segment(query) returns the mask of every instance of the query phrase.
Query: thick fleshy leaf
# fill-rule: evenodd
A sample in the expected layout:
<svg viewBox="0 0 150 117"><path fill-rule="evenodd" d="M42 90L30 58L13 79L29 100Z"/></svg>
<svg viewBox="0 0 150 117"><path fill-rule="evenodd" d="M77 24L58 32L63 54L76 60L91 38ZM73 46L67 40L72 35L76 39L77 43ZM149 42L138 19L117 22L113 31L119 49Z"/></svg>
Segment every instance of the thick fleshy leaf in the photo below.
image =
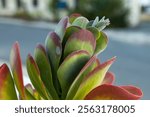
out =
<svg viewBox="0 0 150 117"><path fill-rule="evenodd" d="M10 71L7 65L6 64L2 64L4 65L0 66L0 100L17 100L17 95L15 89L14 82L11 75Z"/></svg>
<svg viewBox="0 0 150 117"><path fill-rule="evenodd" d="M45 43L46 49L50 62L52 65L52 69L54 69L54 71L57 71L59 64L62 52L62 47L60 39L56 33L54 32L50 32L46 39Z"/></svg>
<svg viewBox="0 0 150 117"><path fill-rule="evenodd" d="M60 86L57 76L57 72L59 65L62 53L62 47L60 39L56 33L55 32L51 32L47 37L46 41L45 42L46 49L50 63L51 66L53 82L54 86L58 93L60 93Z"/></svg>
<svg viewBox="0 0 150 117"><path fill-rule="evenodd" d="M29 100L39 100L43 99L39 94L32 86L31 84L27 84L25 87L25 89L28 101Z"/></svg>
<svg viewBox="0 0 150 117"><path fill-rule="evenodd" d="M113 84L113 83L115 79L115 75L111 72L107 72L103 81L102 84Z"/></svg>
<svg viewBox="0 0 150 117"><path fill-rule="evenodd" d="M93 33L94 36L96 40L98 40L101 34L100 32L99 34L99 30L97 28L93 27L89 27L86 29Z"/></svg>
<svg viewBox="0 0 150 117"><path fill-rule="evenodd" d="M75 19L81 16L80 14L76 13L72 14L69 18L69 22L72 24Z"/></svg>
<svg viewBox="0 0 150 117"><path fill-rule="evenodd" d="M106 73L111 65L115 60L115 57L111 59L95 68L95 69L88 74L82 82L82 83L79 88L79 89L76 94L74 98L75 99L84 99L87 94L92 90L101 84L104 78Z"/></svg>
<svg viewBox="0 0 150 117"><path fill-rule="evenodd" d="M81 28L85 29L87 25L89 22L90 21L86 18L82 16L81 16L77 18L73 21L72 25L75 26L77 26Z"/></svg>
<svg viewBox="0 0 150 117"><path fill-rule="evenodd" d="M66 29L68 25L69 19L68 17L64 17L64 19L63 17L57 25L55 30L56 34L60 37L61 41L62 41L65 34Z"/></svg>
<svg viewBox="0 0 150 117"><path fill-rule="evenodd" d="M73 99L73 97L74 97L76 93L79 88L79 87L81 84L83 79L93 70L98 66L100 65L100 63L98 59L97 60L96 56L93 56L86 64L82 69L78 75L75 79L71 86L70 86L66 99L70 99L69 100Z"/></svg>
<svg viewBox="0 0 150 117"><path fill-rule="evenodd" d="M40 72L36 63L32 57L31 55L28 55L26 62L27 66L27 71L30 79L34 87L38 92L44 99L52 99L51 95L49 94L48 96L47 91L41 79Z"/></svg>
<svg viewBox="0 0 150 117"><path fill-rule="evenodd" d="M34 91L31 85L29 84L28 83L25 87L25 92L27 101L28 100L36 100L36 98L34 96Z"/></svg>
<svg viewBox="0 0 150 117"><path fill-rule="evenodd" d="M85 100L136 100L141 98L143 94L142 95L142 91L138 88L133 86L116 86L107 84L103 84L103 85L97 87L90 92L85 98Z"/></svg>
<svg viewBox="0 0 150 117"><path fill-rule="evenodd" d="M98 54L102 52L102 50L103 52L106 47L107 47L108 39L105 33L101 32L100 31L100 36L98 40L96 41L96 45L95 54Z"/></svg>
<svg viewBox="0 0 150 117"><path fill-rule="evenodd" d="M79 50L84 50L88 52L90 52L88 53L92 56L95 50L96 45L96 41L93 35L90 31L83 29L81 29L81 30L77 32L72 34L70 38L68 40L65 46L64 54L64 58L68 55L74 51Z"/></svg>
<svg viewBox="0 0 150 117"><path fill-rule="evenodd" d="M95 26L96 27L100 30L98 31L102 31L105 27L109 25L110 23L109 19L105 19L105 16L103 17L102 18Z"/></svg>
<svg viewBox="0 0 150 117"><path fill-rule="evenodd" d="M35 60L37 64L40 71L40 75L43 82L45 86L53 98L54 99L58 99L58 96L53 84L53 82L51 68L48 58L46 54L46 52L45 48L41 45L39 44L36 48L34 53L35 57Z"/></svg>
<svg viewBox="0 0 150 117"><path fill-rule="evenodd" d="M94 66L93 65L96 61L96 56L94 56L91 58L90 59L81 70L80 72L75 79L70 87L68 92L67 95L66 99L69 100L71 100L73 98L77 91L82 81L86 74L90 73L88 72L93 68L90 68Z"/></svg>
<svg viewBox="0 0 150 117"><path fill-rule="evenodd" d="M100 31L102 31L105 27L109 25L110 23L109 19L105 19L105 17L101 17L103 18L99 20L99 17L96 17L95 20L93 20L89 21L89 22L86 27L91 27L89 26L95 27Z"/></svg>
<svg viewBox="0 0 150 117"><path fill-rule="evenodd" d="M17 88L19 92L19 94L21 98L21 99L25 99L26 98L25 95L25 90L23 80L22 65L20 54L20 51L19 44L17 41L13 46L11 50L10 57L10 64L12 71L13 77Z"/></svg>
<svg viewBox="0 0 150 117"><path fill-rule="evenodd" d="M77 51L70 54L63 62L60 66L57 73L58 73L58 77L61 85L62 91L62 99L64 99L70 86L74 80L75 78L79 73L82 68L90 58L90 54L89 56L88 52L81 50L82 51Z"/></svg>
<svg viewBox="0 0 150 117"><path fill-rule="evenodd" d="M35 100L39 100L43 99L39 94L31 85L32 84L27 84L25 87L28 92L33 96Z"/></svg>
<svg viewBox="0 0 150 117"><path fill-rule="evenodd" d="M93 22L92 27L95 27L96 25L99 21L99 17L97 16Z"/></svg>
<svg viewBox="0 0 150 117"><path fill-rule="evenodd" d="M79 31L81 28L76 26L71 26L67 28L66 31L63 41L62 46L63 44L63 48L64 48L67 41L72 34Z"/></svg>

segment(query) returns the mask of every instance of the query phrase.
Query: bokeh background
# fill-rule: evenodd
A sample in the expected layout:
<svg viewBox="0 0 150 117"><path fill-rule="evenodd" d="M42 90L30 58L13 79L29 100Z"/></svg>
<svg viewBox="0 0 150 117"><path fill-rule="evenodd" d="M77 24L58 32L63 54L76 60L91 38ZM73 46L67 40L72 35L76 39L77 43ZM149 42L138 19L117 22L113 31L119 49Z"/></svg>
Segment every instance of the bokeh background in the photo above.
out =
<svg viewBox="0 0 150 117"><path fill-rule="evenodd" d="M117 55L117 60L112 66L110 70L114 72L116 76L116 80L115 84L120 85L135 85L139 87L143 90L144 96L142 99L150 99L150 43L150 0L0 0L0 65L4 62L9 62L9 55L12 44L17 40L20 44L22 61L25 66L26 55L29 53L33 54L34 48L38 42L44 44L45 39L48 33L55 28L57 22L64 16L69 15L72 13L79 13L91 20L98 16L100 17L105 16L110 19L111 23L104 31L108 36L109 42L107 49L101 54L100 53L99 59L103 62L112 57ZM24 71L24 75L26 75L26 71Z"/></svg>

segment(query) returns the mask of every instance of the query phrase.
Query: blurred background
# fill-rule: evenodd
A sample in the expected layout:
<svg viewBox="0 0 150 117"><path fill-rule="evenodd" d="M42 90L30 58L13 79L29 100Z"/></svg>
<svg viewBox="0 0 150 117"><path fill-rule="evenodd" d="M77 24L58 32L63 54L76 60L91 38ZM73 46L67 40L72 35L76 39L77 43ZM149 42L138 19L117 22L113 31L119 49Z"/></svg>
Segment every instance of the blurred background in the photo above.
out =
<svg viewBox="0 0 150 117"><path fill-rule="evenodd" d="M141 99L150 99L150 43L150 0L0 0L0 65L4 62L9 62L9 55L12 44L17 40L20 44L22 61L24 65L28 53L33 54L34 48L38 42L44 44L45 39L49 31L53 30L55 27L57 22L64 16L69 15L76 12L81 14L89 19L95 19L96 15L100 17L105 16L110 19L111 23L104 31L109 37L109 43L107 48L101 55L100 53L99 59L103 62L112 57L117 55L117 60L112 66L110 70L114 72L116 76L116 80L115 84L120 85L135 85L141 88L144 93L144 97ZM24 71L25 76L27 71Z"/></svg>

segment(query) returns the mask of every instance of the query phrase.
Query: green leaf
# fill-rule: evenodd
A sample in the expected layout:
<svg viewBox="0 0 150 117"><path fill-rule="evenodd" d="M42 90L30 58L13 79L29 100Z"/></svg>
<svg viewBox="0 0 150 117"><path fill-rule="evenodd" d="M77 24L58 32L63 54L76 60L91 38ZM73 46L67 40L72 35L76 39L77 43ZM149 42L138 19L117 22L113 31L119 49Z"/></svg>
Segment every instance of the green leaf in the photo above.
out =
<svg viewBox="0 0 150 117"><path fill-rule="evenodd" d="M61 91L60 84L57 77L57 72L59 65L62 53L62 45L60 39L56 33L55 32L51 32L47 37L45 42L46 50L50 63L52 72L53 83L55 88L58 94L59 92L59 95Z"/></svg>
<svg viewBox="0 0 150 117"><path fill-rule="evenodd" d="M21 98L22 99L26 99L25 95L25 91L23 79L22 66L21 58L20 55L20 51L19 44L17 41L13 46L11 50L10 57L10 64L12 71L13 77L17 88L19 92L19 94Z"/></svg>
<svg viewBox="0 0 150 117"><path fill-rule="evenodd" d="M52 99L52 96L51 98L50 93L48 96L47 91L41 79L40 72L36 63L31 55L28 55L26 62L27 66L26 64L27 68L27 71L30 79L33 85L40 95L45 99Z"/></svg>
<svg viewBox="0 0 150 117"><path fill-rule="evenodd" d="M27 96L27 100L41 100L42 98L37 91L33 88L31 84L27 84L25 87L25 91Z"/></svg>
<svg viewBox="0 0 150 117"><path fill-rule="evenodd" d="M109 19L105 19L105 16L103 17L102 18L95 26L96 27L100 30L98 31L102 31L105 27L109 25L110 23Z"/></svg>
<svg viewBox="0 0 150 117"><path fill-rule="evenodd" d="M96 41L93 35L90 31L83 29L81 29L81 30L72 34L68 40L65 46L64 53L64 57L62 58L64 58L71 53L78 50L84 50L86 51L92 56L95 50L96 45Z"/></svg>
<svg viewBox="0 0 150 117"><path fill-rule="evenodd" d="M25 88L26 99L29 100L36 100L36 99L33 94L33 91L30 86L29 88L29 85L26 85Z"/></svg>
<svg viewBox="0 0 150 117"><path fill-rule="evenodd" d="M57 25L55 29L56 34L58 35L61 40L62 41L65 34L66 29L69 21L68 17L64 17L64 19L63 17Z"/></svg>
<svg viewBox="0 0 150 117"><path fill-rule="evenodd" d="M15 89L14 83L9 69L7 65L6 64L2 64L4 65L0 66L0 100L17 100L17 95Z"/></svg>
<svg viewBox="0 0 150 117"><path fill-rule="evenodd" d="M98 40L101 34L100 32L99 34L99 30L97 28L93 27L89 27L86 29L93 33L94 36L96 40Z"/></svg>
<svg viewBox="0 0 150 117"><path fill-rule="evenodd" d="M62 47L60 39L56 33L55 32L51 32L51 34L50 32L46 39L45 44L47 53L51 64L52 64L52 68L56 71L57 71L59 64L62 53Z"/></svg>
<svg viewBox="0 0 150 117"><path fill-rule="evenodd" d="M39 44L36 48L34 54L35 56L35 60L37 64L40 71L41 78L45 86L53 98L54 99L58 99L58 96L53 84L52 74L51 72L51 68L48 58L46 54L46 52L45 48L41 45Z"/></svg>
<svg viewBox="0 0 150 117"><path fill-rule="evenodd" d="M80 14L76 13L72 14L71 15L69 18L69 22L72 24L75 19L81 16Z"/></svg>
<svg viewBox="0 0 150 117"><path fill-rule="evenodd" d="M63 48L64 48L67 41L72 34L79 31L81 28L76 26L71 26L67 28L66 31L63 41L62 46L63 44Z"/></svg>
<svg viewBox="0 0 150 117"><path fill-rule="evenodd" d="M72 98L76 100L79 99L79 100L82 99L80 100L84 99L87 94L92 90L101 84L104 78L106 73L111 65L115 60L115 58L113 58L108 61L102 64L97 67L92 71L89 73L87 77L83 80L81 85L80 85L79 89L76 94L74 98Z"/></svg>
<svg viewBox="0 0 150 117"><path fill-rule="evenodd" d="M90 21L86 18L82 16L81 16L77 18L73 21L72 26L77 26L81 28L85 29L87 25L89 22Z"/></svg>
<svg viewBox="0 0 150 117"><path fill-rule="evenodd" d="M84 77L97 66L100 64L98 63L97 62L96 56L94 56L90 58L90 59L81 70L80 72L75 79L70 87L68 92L67 95L66 99L69 100L73 99L73 98L75 95Z"/></svg>
<svg viewBox="0 0 150 117"><path fill-rule="evenodd" d="M74 80L75 78L79 73L82 68L90 58L90 56L86 51L80 50L81 51L76 51L70 54L63 62L60 66L57 73L58 73L58 77L61 85L62 91L62 99L65 99L67 92L70 86Z"/></svg>
<svg viewBox="0 0 150 117"><path fill-rule="evenodd" d="M105 33L101 32L100 31L100 36L98 40L96 41L96 45L95 54L98 54L105 50L106 46L107 48L108 39Z"/></svg>
<svg viewBox="0 0 150 117"><path fill-rule="evenodd" d="M99 17L97 16L93 22L92 27L95 27L96 25L99 21Z"/></svg>

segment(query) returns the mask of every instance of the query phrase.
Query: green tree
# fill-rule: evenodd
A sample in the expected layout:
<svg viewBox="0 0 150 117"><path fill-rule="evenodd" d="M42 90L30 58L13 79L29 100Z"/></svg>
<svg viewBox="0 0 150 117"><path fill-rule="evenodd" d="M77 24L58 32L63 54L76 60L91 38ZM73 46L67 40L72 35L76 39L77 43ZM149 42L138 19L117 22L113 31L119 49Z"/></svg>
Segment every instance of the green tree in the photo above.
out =
<svg viewBox="0 0 150 117"><path fill-rule="evenodd" d="M124 0L78 0L77 3L76 9L70 13L75 12L77 12L92 20L93 19L97 16L101 17L104 16L108 17L110 20L111 21L111 25L110 26L116 27L120 26L118 27L123 27L127 25L126 18L128 14L128 10L124 7Z"/></svg>

